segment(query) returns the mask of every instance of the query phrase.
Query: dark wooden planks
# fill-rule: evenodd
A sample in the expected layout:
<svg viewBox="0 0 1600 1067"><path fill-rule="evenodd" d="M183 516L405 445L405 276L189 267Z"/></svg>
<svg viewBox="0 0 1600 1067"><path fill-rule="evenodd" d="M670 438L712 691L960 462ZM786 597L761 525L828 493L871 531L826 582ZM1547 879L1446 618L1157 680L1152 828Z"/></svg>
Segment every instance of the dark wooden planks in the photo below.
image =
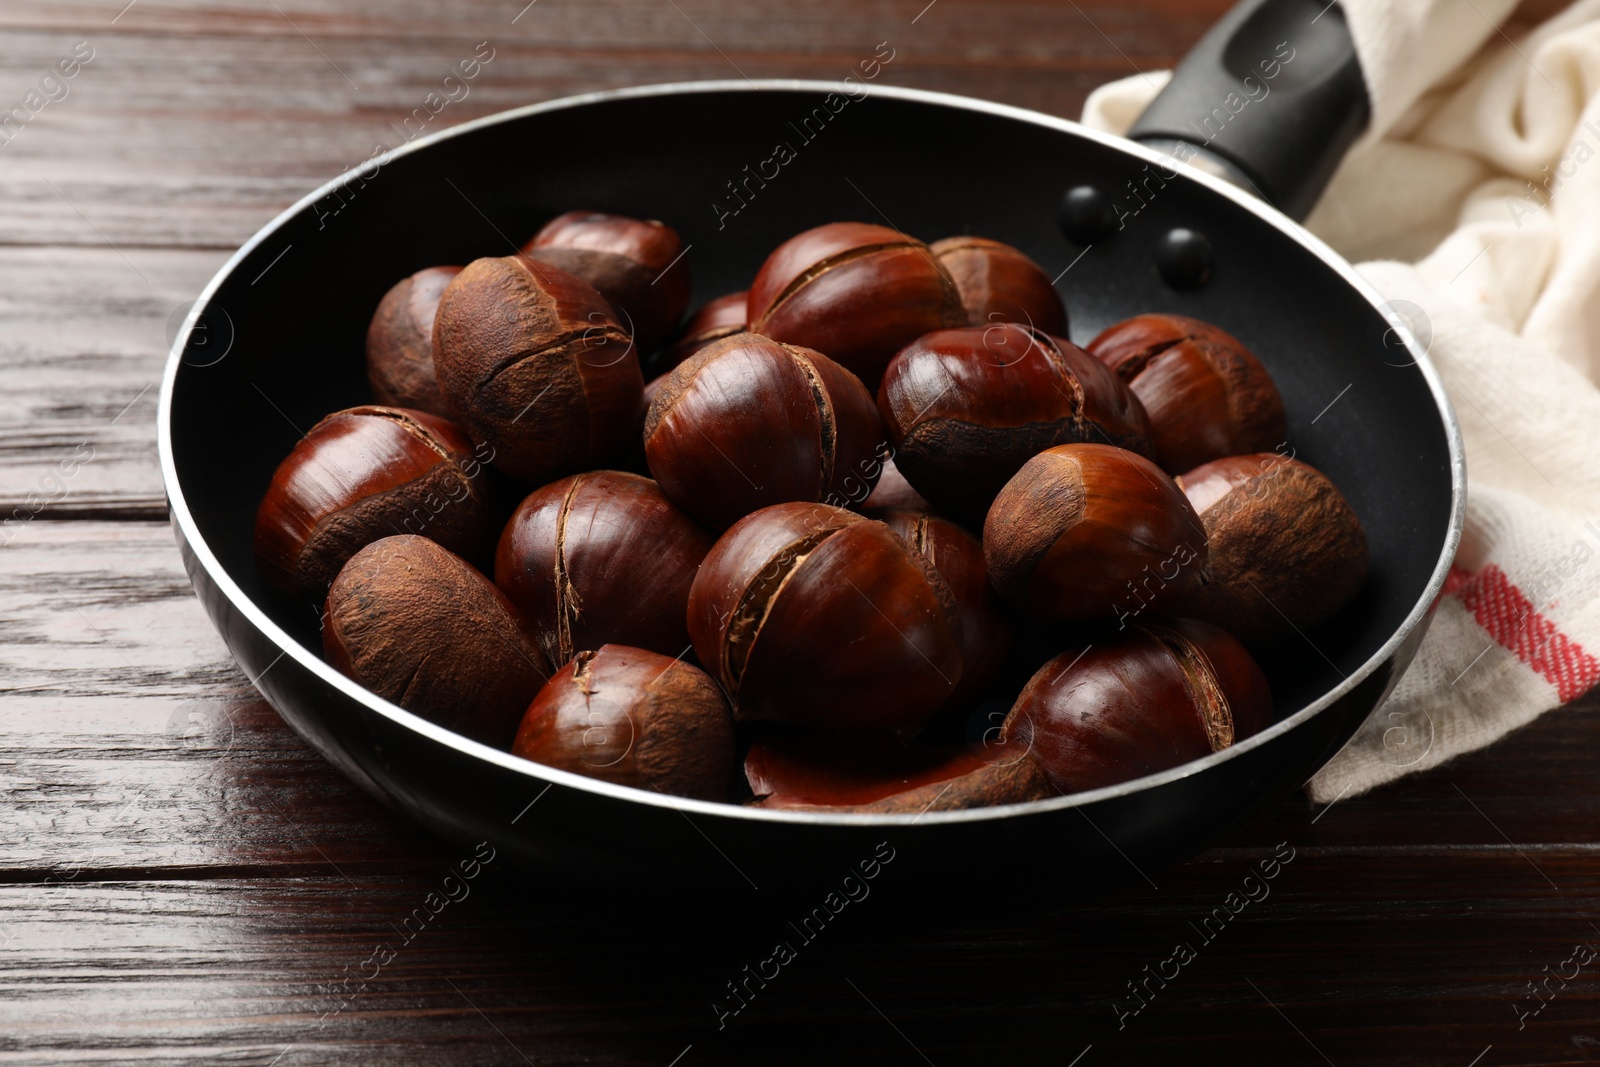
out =
<svg viewBox="0 0 1600 1067"><path fill-rule="evenodd" d="M1228 2L1100 2L726 4L711 0L502 3L203 3L116 0L0 7L0 111L76 41L92 41L96 60L0 154L0 518L45 489L46 505L0 551L0 1063L478 1064L839 1062L972 1063L1579 1063L1600 1053L1600 1010L1587 968L1540 1011L1529 984L1562 967L1578 940L1600 945L1600 783L1590 768L1600 700L1585 699L1477 755L1324 811L1295 796L1202 857L1085 905L1026 899L984 913L928 914L892 881L893 869L719 1031L711 1003L744 966L764 960L791 917L750 902L669 900L652 884L576 899L498 863L407 944L397 930L461 859L352 788L256 698L192 598L165 523L163 513L153 437L154 388L167 345L167 321L242 240L305 192L366 155L478 41L492 41L497 57L439 125L582 90L695 77L839 76L881 39L898 49L883 82L957 91L1075 116L1092 85L1171 62ZM1134 1017L1125 985L1163 961L1280 841L1298 850L1265 899L1248 906ZM376 944L393 942L398 956L352 996ZM91 447L60 493L42 480Z"/></svg>
<svg viewBox="0 0 1600 1067"><path fill-rule="evenodd" d="M165 517L154 431L159 384L170 336L193 298L225 257L220 251L133 248L117 251L103 246L75 248L0 247L0 457L0 544L31 517L106 516Z"/></svg>
<svg viewBox="0 0 1600 1067"><path fill-rule="evenodd" d="M232 661L191 591L166 524L37 521L0 550L0 816L0 879L79 879L128 869L163 878L195 866L225 871L355 871L376 865L386 868L430 849L421 834L362 795L285 727Z"/></svg>
<svg viewBox="0 0 1600 1067"><path fill-rule="evenodd" d="M1075 117L1094 84L1170 63L1226 4L1145 6L939 3L911 24L921 5L882 4L864 13L847 3L732 9L717 4L595 5L544 0L511 24L520 4L402 5L381 14L317 4L222 9L141 1L113 26L103 9L81 7L81 18L11 11L0 17L0 92L20 98L79 37L96 50L63 99L46 106L0 154L9 211L0 214L0 243L234 247L285 205L364 158L439 85L446 71L486 41L495 54L463 99L438 115L437 127L577 91L700 78L843 77L885 40L897 54L881 82L967 93Z"/></svg>
<svg viewBox="0 0 1600 1067"><path fill-rule="evenodd" d="M26 1051L38 1060L212 1062L226 1054L243 1063L359 1063L382 1057L408 1063L667 1063L692 1044L684 1063L821 1062L945 1064L1066 1063L1092 1045L1092 1062L1468 1063L1492 1044L1495 1064L1581 1062L1600 1023L1600 987L1575 979L1519 1030L1519 1014L1538 1007L1527 986L1570 957L1575 942L1600 940L1586 921L1600 899L1592 863L1569 857L1547 864L1566 892L1556 895L1511 855L1403 856L1365 867L1302 853L1280 871L1268 894L1201 938L1193 929L1254 869L1247 861L1189 864L1163 877L1160 891L1143 886L1078 908L1029 899L996 914L930 916L909 912L886 867L877 893L853 905L808 944L789 931L783 913L683 905L662 909L643 885L631 907L541 896L539 880L488 865L461 899L401 928L461 857L406 876L0 886L0 1056ZM719 1010L733 1008L725 984L768 957L778 939L794 942L796 957L718 1028ZM1152 981L1142 1010L1126 988L1168 959L1181 941L1195 956L1164 984Z"/></svg>

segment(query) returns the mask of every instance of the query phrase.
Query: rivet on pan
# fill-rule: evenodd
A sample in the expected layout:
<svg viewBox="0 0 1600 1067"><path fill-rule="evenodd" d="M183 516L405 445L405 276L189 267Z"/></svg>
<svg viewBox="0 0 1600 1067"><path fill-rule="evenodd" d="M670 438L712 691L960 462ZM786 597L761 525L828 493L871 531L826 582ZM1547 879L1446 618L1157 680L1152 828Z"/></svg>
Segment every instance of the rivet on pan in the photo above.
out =
<svg viewBox="0 0 1600 1067"><path fill-rule="evenodd" d="M1213 266L1213 249L1209 240L1200 232L1178 226L1164 235L1157 250L1157 267L1164 280L1173 288L1184 289L1200 287L1210 280Z"/></svg>
<svg viewBox="0 0 1600 1067"><path fill-rule="evenodd" d="M1073 241L1083 244L1092 244L1109 234L1117 221L1111 200L1096 186L1084 184L1069 188L1062 197L1058 221L1063 234Z"/></svg>

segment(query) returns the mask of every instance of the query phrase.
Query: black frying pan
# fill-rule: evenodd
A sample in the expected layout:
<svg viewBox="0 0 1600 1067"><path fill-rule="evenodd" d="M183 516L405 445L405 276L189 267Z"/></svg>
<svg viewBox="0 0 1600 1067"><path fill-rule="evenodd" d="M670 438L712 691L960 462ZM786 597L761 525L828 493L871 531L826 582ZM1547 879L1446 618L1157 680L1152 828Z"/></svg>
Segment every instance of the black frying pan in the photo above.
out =
<svg viewBox="0 0 1600 1067"><path fill-rule="evenodd" d="M692 83L586 95L496 115L422 139L313 193L250 240L207 287L174 348L164 380L158 429L174 529L197 593L243 669L286 720L344 772L392 805L451 837L481 841L549 870L748 888L847 869L889 843L899 870L917 866L944 886L1044 874L1064 893L1092 891L1200 850L1302 783L1336 751L1389 691L1417 648L1460 536L1465 483L1460 438L1442 388L1423 353L1345 262L1267 203L1197 168L1224 175L1303 213L1365 120L1366 100L1341 12L1317 2L1249 0L1212 32L1134 133L1170 147L1218 107L1230 115L1205 151L1174 171L1151 149L1034 112L940 94L876 87L805 126L838 85L802 82ZM678 800L548 769L458 737L366 692L323 663L313 607L272 598L258 579L250 545L253 513L276 464L323 413L369 401L361 350L370 312L394 280L427 266L507 253L549 217L577 206L669 221L689 244L697 301L745 287L768 250L801 229L844 218L886 223L928 240L969 231L1017 245L1059 277L1077 342L1132 314L1163 309L1211 320L1243 339L1271 369L1288 407L1291 447L1340 485L1367 526L1372 574L1357 602L1270 665L1277 724L1227 751L1158 775L1055 801L917 817L798 814ZM794 157L763 183L742 183L785 141ZM1287 41L1295 53L1262 94L1260 64ZM1060 226L1064 191L1089 186L1071 199L1069 234ZM1226 96L1254 93L1236 114ZM1147 193L1134 213L1130 181Z"/></svg>

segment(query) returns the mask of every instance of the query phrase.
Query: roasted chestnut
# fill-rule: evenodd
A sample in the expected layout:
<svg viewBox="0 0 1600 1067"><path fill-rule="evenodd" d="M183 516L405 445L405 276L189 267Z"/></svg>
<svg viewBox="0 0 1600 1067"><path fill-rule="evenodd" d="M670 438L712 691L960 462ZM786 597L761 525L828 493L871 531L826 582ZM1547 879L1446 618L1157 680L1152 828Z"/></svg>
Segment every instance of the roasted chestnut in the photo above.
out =
<svg viewBox="0 0 1600 1067"><path fill-rule="evenodd" d="M866 498L881 469L882 429L872 398L856 377L819 352L740 332L716 342L673 370L656 392L644 425L645 456L664 494L690 514L720 530L759 508L790 501L857 503Z"/></svg>
<svg viewBox="0 0 1600 1067"><path fill-rule="evenodd" d="M522 714L550 673L530 630L514 606L474 567L428 538L401 534L374 541L349 558L328 591L322 622L325 656L333 666L374 693L444 727L502 749L510 744Z"/></svg>
<svg viewBox="0 0 1600 1067"><path fill-rule="evenodd" d="M856 374L873 389L893 354L926 332L965 324L967 315L954 281L925 243L895 230L872 224L845 222L821 226L797 235L776 248L762 265L749 291L748 328L773 339L821 351Z"/></svg>
<svg viewBox="0 0 1600 1067"><path fill-rule="evenodd" d="M1223 629L1195 620L1175 620L1162 624L1140 624L1108 643L1102 639L1084 649L1066 651L1040 668L1023 689L1002 727L1009 744L1023 744L1063 794L1091 790L1162 771L1221 750L1266 728L1272 721L1272 698L1264 675L1244 647Z"/></svg>
<svg viewBox="0 0 1600 1067"><path fill-rule="evenodd" d="M546 683L528 707L511 749L515 755L560 769L622 785L702 800L725 801L734 771L734 725L726 700L716 683L701 670L672 657L617 644L607 644L594 651L581 651Z"/></svg>
<svg viewBox="0 0 1600 1067"><path fill-rule="evenodd" d="M717 298L709 302L693 314L672 346L666 350L659 368L664 372L678 365L708 345L723 338L746 330L748 292L742 291Z"/></svg>
<svg viewBox="0 0 1600 1067"><path fill-rule="evenodd" d="M473 439L493 446L495 465L513 477L536 484L603 463L621 454L637 432L644 384L633 343L604 299L585 280L524 256L479 259L463 269L443 293L434 322L434 362L441 390L448 406Z"/></svg>
<svg viewBox="0 0 1600 1067"><path fill-rule="evenodd" d="M882 522L932 564L950 587L961 614L963 674L951 700L960 701L976 695L998 670L1011 643L1011 627L1004 608L988 580L982 546L978 539L955 523L923 509L898 508L894 509L867 509L863 514Z"/></svg>
<svg viewBox="0 0 1600 1067"><path fill-rule="evenodd" d="M1139 400L1099 362L1066 340L1005 322L987 327L968 327L930 333L901 350L889 365L878 393L878 406L898 468L913 487L944 513L965 522L978 524L999 490L1026 461L1044 449L1069 442L1096 441L1148 453L1149 424Z"/></svg>
<svg viewBox="0 0 1600 1067"><path fill-rule="evenodd" d="M1157 617L1183 605L1202 581L1207 563L1207 537L1196 513L1176 483L1149 460L1126 450L1098 444L1067 444L1048 449L1027 462L997 496L984 524L983 542L990 580L1006 602L1043 618L1059 622L1116 621L1121 629L1133 620Z"/></svg>
<svg viewBox="0 0 1600 1067"><path fill-rule="evenodd" d="M758 807L785 809L828 808L842 811L916 814L1029 801L1056 795L1046 775L1021 744L997 744L914 749L890 736L843 740L815 731L771 731L751 744L743 766Z"/></svg>
<svg viewBox="0 0 1600 1067"><path fill-rule="evenodd" d="M1197 590L1183 610L1223 625L1250 646L1267 645L1322 623L1353 598L1366 578L1369 551L1361 522L1335 485L1315 468L1283 454L1265 453L1225 458L1202 465L1177 479L1206 528L1212 579Z"/></svg>
<svg viewBox="0 0 1600 1067"><path fill-rule="evenodd" d="M961 679L961 618L953 593L934 567L884 525L847 510L822 504L788 502L749 514L722 536L705 559L690 591L688 629L699 659L729 692L737 718L779 720L849 731L912 726L924 720L948 698Z"/></svg>
<svg viewBox="0 0 1600 1067"><path fill-rule="evenodd" d="M341 567L360 548L380 538L401 533L423 534L461 555L485 561L495 533L496 519L483 461L492 454L476 452L464 433L450 421L421 411L378 406L361 406L337 412L319 421L279 465L255 516L254 547L262 578L279 591L322 598Z"/></svg>
<svg viewBox="0 0 1600 1067"><path fill-rule="evenodd" d="M522 501L501 534L494 566L495 582L528 619L546 659L555 666L566 664L577 652L607 644L628 645L671 656L683 655L689 646L685 612L693 576L714 541L710 533L672 504L651 479L616 471L598 471L569 476L537 490Z"/></svg>
<svg viewBox="0 0 1600 1067"><path fill-rule="evenodd" d="M966 311L968 325L985 326L1001 322L1012 322L1035 328L1049 334L1064 337L1068 326L1066 309L1049 276L1034 261L1019 250L1001 242L979 237L963 236L943 239L930 245L931 250L954 280Z"/></svg>
<svg viewBox="0 0 1600 1067"><path fill-rule="evenodd" d="M367 370L374 397L379 404L421 410L444 417L449 414L436 380L432 352L432 332L437 305L444 290L462 269L456 265L424 269L396 283L383 297L369 325L366 340Z"/></svg>
<svg viewBox="0 0 1600 1067"><path fill-rule="evenodd" d="M658 221L587 211L570 211L551 220L520 250L523 254L580 277L590 284L616 309L635 340L641 357L652 353L672 336L689 302L692 286L683 243L675 230Z"/></svg>
<svg viewBox="0 0 1600 1067"><path fill-rule="evenodd" d="M1236 338L1207 322L1178 315L1154 314L1137 316L1107 328L1087 348L1128 383L1149 415L1153 459L1174 476L1216 458L1273 449L1283 442L1287 433L1284 406L1273 380L1255 356Z"/></svg>

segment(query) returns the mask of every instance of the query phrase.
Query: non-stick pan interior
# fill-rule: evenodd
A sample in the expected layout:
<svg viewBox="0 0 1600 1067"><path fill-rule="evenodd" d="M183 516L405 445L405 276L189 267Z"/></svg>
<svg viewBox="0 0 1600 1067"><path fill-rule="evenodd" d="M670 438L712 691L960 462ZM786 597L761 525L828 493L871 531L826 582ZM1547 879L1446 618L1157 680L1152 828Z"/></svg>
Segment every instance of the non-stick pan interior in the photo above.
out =
<svg viewBox="0 0 1600 1067"><path fill-rule="evenodd" d="M266 595L250 549L253 514L272 472L303 432L329 411L369 401L362 355L366 324L381 295L396 280L423 267L509 253L555 213L581 207L666 220L685 237L697 302L746 286L769 249L804 228L845 218L891 225L926 240L970 232L1016 244L1056 276L1079 344L1113 321L1145 311L1175 311L1211 320L1240 337L1268 365L1288 405L1290 433L1285 448L1323 470L1341 487L1366 525L1372 551L1372 574L1359 601L1271 664L1280 719L1322 695L1373 655L1397 630L1424 592L1448 536L1452 499L1448 434L1424 376L1395 341L1388 321L1325 260L1262 216L1184 176L1161 176L1134 154L1015 112L877 92L857 100L811 87L757 90L727 88L609 98L475 126L384 163L269 233L218 289L205 318L204 344L192 345L172 389L172 441L179 485L205 542L238 585L309 649L320 648L315 608ZM1213 278L1198 290L1176 292L1154 270L1157 242L1178 225L1202 232L1216 249ZM1096 184L1117 203L1123 225L1088 248L1061 235L1056 212L1064 188Z"/></svg>

